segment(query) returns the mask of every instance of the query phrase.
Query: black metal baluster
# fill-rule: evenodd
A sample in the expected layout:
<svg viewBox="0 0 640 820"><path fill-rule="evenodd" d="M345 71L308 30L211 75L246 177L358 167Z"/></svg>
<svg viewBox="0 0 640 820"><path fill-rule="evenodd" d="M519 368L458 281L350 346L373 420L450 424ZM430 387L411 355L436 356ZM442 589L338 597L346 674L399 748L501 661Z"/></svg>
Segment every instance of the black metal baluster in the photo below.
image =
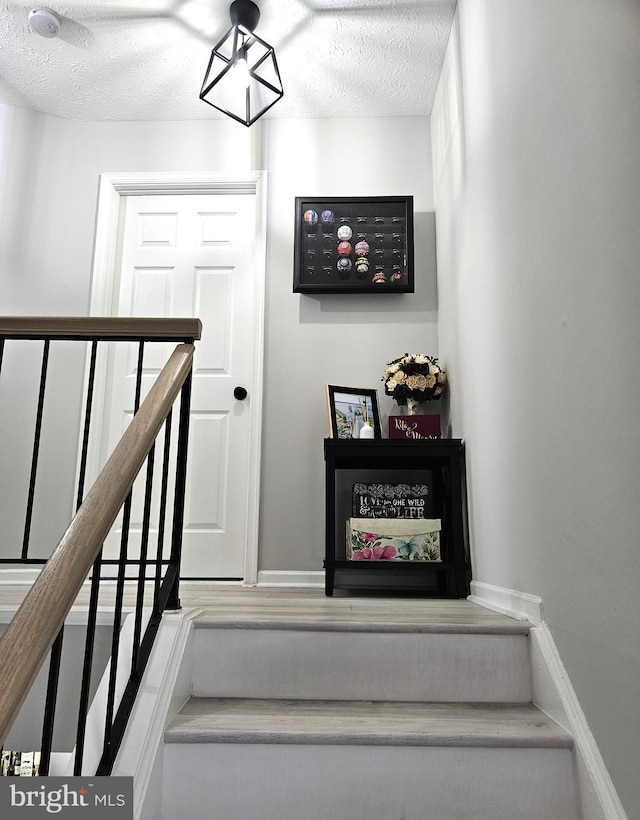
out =
<svg viewBox="0 0 640 820"><path fill-rule="evenodd" d="M132 675L139 675L138 663L140 639L142 630L142 619L143 613L148 547L153 481L153 474L155 458L155 444L148 455L142 532L141 536L140 555L135 615L134 632L132 654Z"/></svg>
<svg viewBox="0 0 640 820"><path fill-rule="evenodd" d="M93 565L85 645L76 737L76 748L74 762L74 775L81 775L86 732L86 721L88 713L90 688L96 628L102 553L101 549ZM76 511L81 506L84 494L84 489L94 387L98 340L93 340L91 347L91 355L86 400L80 469L78 481L76 504Z"/></svg>
<svg viewBox="0 0 640 820"><path fill-rule="evenodd" d="M129 533L133 490L128 495L123 508L122 530L114 612L110 675L109 680L104 733L104 750L103 755L108 757L111 752L111 747L113 724L113 719L115 708L115 695L122 614L127 563ZM138 357L134 406L134 415L138 411L140 404L144 349L144 341L140 341L138 348Z"/></svg>
<svg viewBox="0 0 640 820"><path fill-rule="evenodd" d="M64 632L64 625L60 630L51 648L41 743L41 761L40 768L42 775L47 775L49 771L52 747L61 660ZM25 524L21 559L27 562L32 521L42 425L50 345L50 340L44 341L34 439Z"/></svg>
<svg viewBox="0 0 640 820"><path fill-rule="evenodd" d="M64 631L63 625L51 649L48 681L44 717L41 747L40 775L44 776L48 775L53 741L53 736L61 660Z"/></svg>
<svg viewBox="0 0 640 820"><path fill-rule="evenodd" d="M91 348L91 354L89 374L85 407L85 414L83 436L80 469L78 483L76 505L76 510L80 507L83 498L86 473L86 468L93 397L95 376L97 349L98 340L93 340Z"/></svg>
<svg viewBox="0 0 640 820"><path fill-rule="evenodd" d="M23 562L28 559L28 552L33 510L38 459L39 455L40 441L46 382L50 341L45 339L44 343L41 372L38 404L36 416L36 422L29 488L21 558Z"/></svg>
<svg viewBox="0 0 640 820"><path fill-rule="evenodd" d="M154 585L153 613L160 612L159 601L159 593L161 584L162 572L162 565L164 549L164 537L166 522L166 515L170 458L171 433L172 421L172 410L170 410L165 423L162 481L159 509L158 536L157 540L156 561L156 567Z"/></svg>
<svg viewBox="0 0 640 820"><path fill-rule="evenodd" d="M112 648L111 653L111 662L105 721L104 742L105 753L108 752L111 742L111 734L115 703L115 691L117 672L124 592L125 575L127 564L128 541L132 494L130 492L124 504L120 554L114 610Z"/></svg>
<svg viewBox="0 0 640 820"><path fill-rule="evenodd" d="M84 657L80 700L78 712L78 721L76 739L76 747L74 763L74 776L82 775L82 768L86 731L86 724L89 707L89 699L95 640L102 560L102 548L94 563L91 581L91 586Z"/></svg>
<svg viewBox="0 0 640 820"><path fill-rule="evenodd" d="M166 605L166 609L177 610L181 608L179 596L179 582L184 516L184 507L186 487L190 410L191 396L192 371L191 369L181 389L181 400L179 422L179 431L177 447L176 478L174 497L174 505L170 565L168 573L173 575L173 580Z"/></svg>

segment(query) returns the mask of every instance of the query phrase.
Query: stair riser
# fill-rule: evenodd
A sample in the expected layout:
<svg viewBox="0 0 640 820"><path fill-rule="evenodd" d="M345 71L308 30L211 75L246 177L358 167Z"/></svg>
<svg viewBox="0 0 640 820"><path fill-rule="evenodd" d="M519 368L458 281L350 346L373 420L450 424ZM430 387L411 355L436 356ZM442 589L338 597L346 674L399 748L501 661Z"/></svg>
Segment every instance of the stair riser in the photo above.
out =
<svg viewBox="0 0 640 820"><path fill-rule="evenodd" d="M280 630L195 629L193 695L199 697L350 699L411 701L449 701L528 702L531 698L527 640L526 635L498 635L320 632Z"/></svg>
<svg viewBox="0 0 640 820"><path fill-rule="evenodd" d="M578 820L571 751L554 749L522 749L414 747L373 747L222 744L168 744L164 750L164 818L218 818L228 820L323 820L329 817L356 820L426 820Z"/></svg>

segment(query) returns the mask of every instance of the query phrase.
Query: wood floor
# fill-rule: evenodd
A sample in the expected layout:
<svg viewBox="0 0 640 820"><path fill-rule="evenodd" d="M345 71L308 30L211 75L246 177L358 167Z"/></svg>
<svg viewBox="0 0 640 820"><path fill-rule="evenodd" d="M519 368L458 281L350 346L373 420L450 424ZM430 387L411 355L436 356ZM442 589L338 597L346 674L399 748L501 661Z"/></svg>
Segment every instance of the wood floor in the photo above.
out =
<svg viewBox="0 0 640 820"><path fill-rule="evenodd" d="M320 588L249 587L201 582L183 582L179 590L182 608L193 608L199 611L198 623L203 626L258 628L286 628L360 631L475 632L486 634L510 632L517 633L528 632L529 624L491 611L465 600L453 600L352 595L326 597ZM20 605L28 589L27 585L3 584L0 588L0 609L9 613ZM100 608L106 610L112 607L115 597L115 587L107 583L100 596ZM81 611L88 606L88 589L83 589L73 609ZM132 608L135 601L135 586L130 584L125 591L125 607Z"/></svg>
<svg viewBox="0 0 640 820"><path fill-rule="evenodd" d="M167 729L164 741L168 743L198 743L209 742L365 745L383 745L527 748L573 748L573 739L557 723L530 704L413 703L368 701L193 698Z"/></svg>

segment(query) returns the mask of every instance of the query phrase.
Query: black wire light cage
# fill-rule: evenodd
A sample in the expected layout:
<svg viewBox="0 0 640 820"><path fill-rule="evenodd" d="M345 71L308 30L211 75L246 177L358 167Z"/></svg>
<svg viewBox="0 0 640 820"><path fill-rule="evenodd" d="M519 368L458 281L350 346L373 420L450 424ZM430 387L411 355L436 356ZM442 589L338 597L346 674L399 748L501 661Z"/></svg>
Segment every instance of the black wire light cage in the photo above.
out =
<svg viewBox="0 0 640 820"><path fill-rule="evenodd" d="M259 7L250 0L234 0L229 10L232 26L213 49L200 93L200 99L246 126L250 126L277 102L283 95L283 88L273 47L253 33L260 17Z"/></svg>

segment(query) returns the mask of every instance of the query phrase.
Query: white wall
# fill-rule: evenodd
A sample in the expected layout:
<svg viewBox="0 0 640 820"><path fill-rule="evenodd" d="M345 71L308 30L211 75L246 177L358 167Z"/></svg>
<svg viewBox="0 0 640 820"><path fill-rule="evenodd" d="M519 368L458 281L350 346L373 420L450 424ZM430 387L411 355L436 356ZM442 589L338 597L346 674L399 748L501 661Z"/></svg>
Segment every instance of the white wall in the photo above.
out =
<svg viewBox="0 0 640 820"><path fill-rule="evenodd" d="M35 182L36 169L32 163L33 157L39 156L43 116L37 113L0 104L0 197L0 305L4 305L8 297L13 302L18 302L23 288L25 270L24 259L24 249L26 245L29 219L24 216L30 212Z"/></svg>
<svg viewBox="0 0 640 820"><path fill-rule="evenodd" d="M249 130L233 121L85 123L20 112L0 107L12 124L12 143L0 156L4 165L19 167L11 194L18 199L24 180L30 200L21 211L26 239L18 248L18 260L7 261L0 270L0 305L6 314L87 314L89 307L90 278L98 180L100 173L134 171L222 171L267 170L269 177L264 441L260 569L321 570L324 551L324 484L322 438L328 433L324 389L326 382L383 389L380 380L386 362L409 349L437 354L435 255L429 119L425 118L277 121L261 121ZM369 196L394 194L415 196L416 295L304 296L293 293L294 196ZM76 440L69 434L48 462L66 475L73 473ZM4 452L8 460L25 465L30 457L10 439ZM22 499L14 499L12 484L6 484L5 505L23 510ZM21 142L33 145L27 168ZM71 498L65 498L61 506L70 511ZM15 250L16 241L9 237L8 248ZM0 134L8 132L0 119ZM394 406L388 399L384 411Z"/></svg>
<svg viewBox="0 0 640 820"><path fill-rule="evenodd" d="M270 121L265 146L270 178L265 404L260 569L321 570L324 553L324 479L323 438L327 435L328 423L324 392L326 383L378 388L383 414L396 407L383 393L381 376L387 362L410 349L437 353L437 328L432 186L428 119L402 119ZM416 295L309 295L292 294L293 246L293 206L295 196L370 196L414 194L415 219Z"/></svg>
<svg viewBox="0 0 640 820"><path fill-rule="evenodd" d="M639 533L640 395L640 280L637 273L640 254L640 94L640 7L635 0L581 1L459 0L460 51L449 55L433 117L440 314L440 351L450 370L452 430L467 441L474 579L542 596L551 631L629 818L640 818L640 782L636 776L640 744Z"/></svg>
<svg viewBox="0 0 640 820"><path fill-rule="evenodd" d="M52 748L56 752L69 752L75 748L87 626L81 622L83 617L74 612L65 625ZM4 743L4 749L29 751L42 749L42 726L44 717L49 669L48 657L39 672ZM91 703L111 655L113 628L108 616L99 613L95 636L93 666L89 690L89 705ZM1 610L0 615L0 635L4 632L13 615L13 611Z"/></svg>
<svg viewBox="0 0 640 820"><path fill-rule="evenodd" d="M0 104L0 313L5 314L86 314L86 289L74 270L92 249L90 236L83 242L67 209L75 190L60 183L58 162L61 147L51 141L50 117ZM5 346L0 384L0 446L3 468L0 472L0 555L13 557L21 552L34 434L42 346L12 341ZM68 524L73 506L73 485L79 418L78 403L67 404L66 399L78 392L82 377L82 352L77 347L52 350L49 365L51 384L59 373L65 373L64 389L49 390L45 399L45 418L29 556L46 558ZM77 215L92 230L91 210L85 206Z"/></svg>

